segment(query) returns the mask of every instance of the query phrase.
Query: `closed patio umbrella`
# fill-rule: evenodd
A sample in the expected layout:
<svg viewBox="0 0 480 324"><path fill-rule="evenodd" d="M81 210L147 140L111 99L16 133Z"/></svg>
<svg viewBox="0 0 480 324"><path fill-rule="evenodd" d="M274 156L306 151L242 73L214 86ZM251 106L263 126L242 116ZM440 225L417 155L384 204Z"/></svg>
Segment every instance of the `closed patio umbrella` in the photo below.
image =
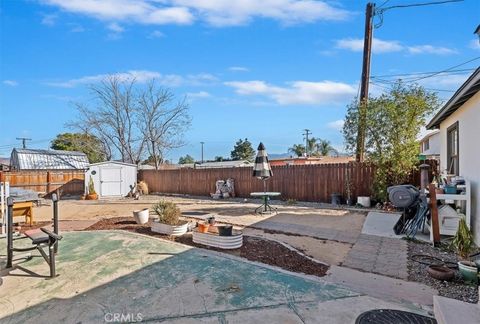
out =
<svg viewBox="0 0 480 324"><path fill-rule="evenodd" d="M273 176L272 170L268 161L268 158L267 153L265 147L262 142L260 143L257 150L258 150L253 169L253 176L264 181L264 190L266 193L266 180L272 176Z"/></svg>

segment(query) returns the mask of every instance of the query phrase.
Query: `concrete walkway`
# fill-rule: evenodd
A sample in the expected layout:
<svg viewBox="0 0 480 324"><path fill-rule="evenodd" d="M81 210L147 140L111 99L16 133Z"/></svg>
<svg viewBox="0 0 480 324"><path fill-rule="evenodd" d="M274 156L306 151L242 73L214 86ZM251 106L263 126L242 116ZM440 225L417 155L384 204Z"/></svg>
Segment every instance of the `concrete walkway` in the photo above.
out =
<svg viewBox="0 0 480 324"><path fill-rule="evenodd" d="M360 270L367 272L371 272L397 278L404 279L408 279L407 264L407 242L403 240L399 239L371 235L361 234L357 241L349 252L343 266Z"/></svg>
<svg viewBox="0 0 480 324"><path fill-rule="evenodd" d="M60 246L57 270L60 276L52 280L31 276L46 274L49 268L39 257L21 264L29 273L17 268L9 273L1 272L3 283L0 292L0 322L25 323L63 322L68 323L101 323L117 316L132 321L141 319L145 321L181 323L320 323L353 323L360 313L375 308L391 308L407 310L410 306L381 300L363 295L346 288L310 276L294 274L268 266L256 264L231 256L189 247L158 239L121 231L99 231L95 232L66 232ZM3 256L5 252L4 244L0 244L0 252ZM422 312L419 308L413 311Z"/></svg>

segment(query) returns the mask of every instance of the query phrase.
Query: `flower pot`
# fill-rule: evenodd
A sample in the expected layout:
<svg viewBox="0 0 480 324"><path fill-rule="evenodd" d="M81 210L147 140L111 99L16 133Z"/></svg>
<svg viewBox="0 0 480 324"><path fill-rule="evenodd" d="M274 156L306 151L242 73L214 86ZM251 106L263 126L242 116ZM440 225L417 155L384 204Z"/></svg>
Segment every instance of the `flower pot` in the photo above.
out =
<svg viewBox="0 0 480 324"><path fill-rule="evenodd" d="M215 223L216 222L215 217L211 216L212 217L207 218L208 224L213 226Z"/></svg>
<svg viewBox="0 0 480 324"><path fill-rule="evenodd" d="M440 280L445 281L449 281L453 279L455 275L455 272L451 269L445 266L437 265L430 265L427 270L427 271L431 277Z"/></svg>
<svg viewBox="0 0 480 324"><path fill-rule="evenodd" d="M209 224L207 224L199 223L198 226L198 231L202 233L207 233L209 229Z"/></svg>
<svg viewBox="0 0 480 324"><path fill-rule="evenodd" d="M95 193L91 194L87 194L85 197L86 200L96 200L98 199L98 195Z"/></svg>
<svg viewBox="0 0 480 324"><path fill-rule="evenodd" d="M137 224L142 225L148 222L149 218L149 208L144 208L144 209L137 211L133 211L133 215Z"/></svg>
<svg viewBox="0 0 480 324"><path fill-rule="evenodd" d="M155 222L152 222L151 230L154 232L167 235L176 236L180 236L186 233L188 228L188 222L185 222L178 225L170 225L161 223L157 221L153 221Z"/></svg>
<svg viewBox="0 0 480 324"><path fill-rule="evenodd" d="M478 269L475 263L470 261L459 261L458 264L459 270L465 282L475 283L475 285L478 281Z"/></svg>
<svg viewBox="0 0 480 324"><path fill-rule="evenodd" d="M221 236L232 236L233 226L231 225L228 225L224 226L217 226L218 232L220 237Z"/></svg>
<svg viewBox="0 0 480 324"><path fill-rule="evenodd" d="M81 195L80 198L80 200L85 200L86 199L86 195Z"/></svg>

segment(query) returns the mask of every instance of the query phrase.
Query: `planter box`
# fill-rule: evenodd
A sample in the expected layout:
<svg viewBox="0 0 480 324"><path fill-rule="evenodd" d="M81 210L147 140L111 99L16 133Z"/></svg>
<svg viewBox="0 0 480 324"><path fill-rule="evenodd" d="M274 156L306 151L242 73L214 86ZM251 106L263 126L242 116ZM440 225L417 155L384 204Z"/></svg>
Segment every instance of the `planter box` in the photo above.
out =
<svg viewBox="0 0 480 324"><path fill-rule="evenodd" d="M154 232L162 234L176 236L180 236L186 233L188 228L188 221L183 224L175 226L164 224L157 221L152 222L151 230Z"/></svg>
<svg viewBox="0 0 480 324"><path fill-rule="evenodd" d="M233 236L220 236L216 233L210 233L212 232L205 233L201 233L195 230L194 229L192 236L194 243L215 247L223 249L236 249L240 248L243 244L243 233L240 231L233 231Z"/></svg>

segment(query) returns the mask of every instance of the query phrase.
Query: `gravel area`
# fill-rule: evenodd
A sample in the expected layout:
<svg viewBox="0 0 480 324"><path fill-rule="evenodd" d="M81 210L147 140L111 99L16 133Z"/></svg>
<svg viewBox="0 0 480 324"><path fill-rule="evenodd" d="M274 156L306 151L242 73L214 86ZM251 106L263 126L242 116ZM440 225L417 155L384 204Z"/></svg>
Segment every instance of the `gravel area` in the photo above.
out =
<svg viewBox="0 0 480 324"><path fill-rule="evenodd" d="M430 276L427 271L428 266L412 260L412 256L420 254L432 256L440 259L446 262L452 262L456 263L458 260L456 254L445 249L432 247L430 244L410 241L408 243L408 260L407 264L408 268L408 281L415 281L423 283L436 289L440 296L451 298L471 303L477 303L479 298L478 286L464 283L459 272L457 270L454 278L451 282L437 280L431 277Z"/></svg>
<svg viewBox="0 0 480 324"><path fill-rule="evenodd" d="M101 220L85 230L103 230L118 229L130 231L170 240L192 246L208 249L239 256L246 259L263 263L279 267L289 271L314 275L320 277L325 275L329 267L323 264L315 262L299 254L276 242L265 239L248 236L244 236L244 244L240 249L232 250L224 250L193 243L191 234L187 234L179 237L168 236L153 232L150 229L151 224L139 225L134 222L131 217L118 217Z"/></svg>

